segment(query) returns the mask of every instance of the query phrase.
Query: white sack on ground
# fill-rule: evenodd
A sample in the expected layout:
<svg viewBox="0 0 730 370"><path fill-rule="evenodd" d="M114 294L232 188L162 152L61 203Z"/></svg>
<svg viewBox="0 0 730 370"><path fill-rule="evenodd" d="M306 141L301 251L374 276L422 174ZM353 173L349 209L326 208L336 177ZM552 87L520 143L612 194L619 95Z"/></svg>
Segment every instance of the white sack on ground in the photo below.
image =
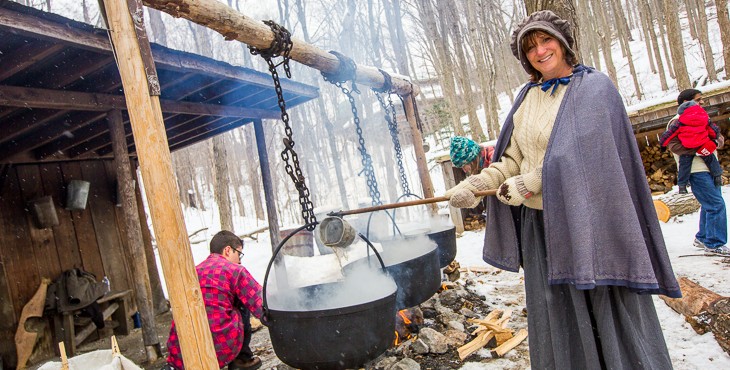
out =
<svg viewBox="0 0 730 370"><path fill-rule="evenodd" d="M115 356L112 354L112 350L98 350L73 357L68 359L69 369L72 370L143 370L141 368L125 357L121 355ZM62 366L61 362L48 362L40 367L38 370L61 370Z"/></svg>

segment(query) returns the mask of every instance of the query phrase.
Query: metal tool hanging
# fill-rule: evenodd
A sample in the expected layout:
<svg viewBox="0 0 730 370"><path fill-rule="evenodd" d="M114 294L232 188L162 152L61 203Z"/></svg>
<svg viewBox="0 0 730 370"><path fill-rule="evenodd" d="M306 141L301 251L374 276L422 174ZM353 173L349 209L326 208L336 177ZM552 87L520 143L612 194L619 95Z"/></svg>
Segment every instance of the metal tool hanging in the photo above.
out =
<svg viewBox="0 0 730 370"><path fill-rule="evenodd" d="M396 111L391 98L392 90L392 80L390 75L381 69L378 69L383 76L384 82L382 89L372 88L383 111L386 122L387 122L393 145L395 153L397 165L399 170L399 178L402 190L404 194L411 194L405 170L403 164L403 156L399 138L398 124L396 116ZM385 101L381 95L386 93L388 102L386 106Z"/></svg>
<svg viewBox="0 0 730 370"><path fill-rule="evenodd" d="M286 110L286 104L277 69L282 64L287 78L292 78L289 66L289 54L293 45L290 32L273 21L269 20L263 22L270 27L275 36L268 49L259 49L249 45L250 54L261 56L267 63L273 80L284 127L286 136L283 140L284 148L280 154L285 163L285 170L291 179L299 195L299 202L302 210L302 214L307 230L313 231L317 224L313 209L313 205L310 199L310 193L301 170L297 153L294 149L295 143L293 139L293 133L289 121L289 116ZM271 60L277 57L284 58L280 63L276 64Z"/></svg>
<svg viewBox="0 0 730 370"><path fill-rule="evenodd" d="M354 79L357 67L353 60L336 51L330 51L330 53L336 56L339 61L339 71L332 74L321 72L324 80L331 83L340 89L347 97L350 103L359 143L359 149L361 156L370 196L371 196L373 206L381 204L380 194L375 176L371 157L366 150L365 143L360 124L360 120L354 98L353 93L361 94L355 83ZM349 90L343 83L351 80L351 87Z"/></svg>

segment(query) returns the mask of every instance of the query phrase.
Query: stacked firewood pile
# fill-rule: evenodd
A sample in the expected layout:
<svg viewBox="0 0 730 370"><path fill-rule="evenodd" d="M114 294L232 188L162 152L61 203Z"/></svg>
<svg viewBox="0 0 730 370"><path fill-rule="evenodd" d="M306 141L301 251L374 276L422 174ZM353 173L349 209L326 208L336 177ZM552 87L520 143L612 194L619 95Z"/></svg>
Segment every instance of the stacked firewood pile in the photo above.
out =
<svg viewBox="0 0 730 370"><path fill-rule="evenodd" d="M640 139L639 144L640 151L648 182L652 193L665 193L671 190L676 183L677 175L677 166L670 151L661 149L659 145L655 142L650 145L643 144ZM730 142L726 142L725 147L718 151L719 160L721 165L724 170L723 179L723 184L728 184L730 176L730 151L729 146ZM723 133L727 139L730 135L730 129Z"/></svg>

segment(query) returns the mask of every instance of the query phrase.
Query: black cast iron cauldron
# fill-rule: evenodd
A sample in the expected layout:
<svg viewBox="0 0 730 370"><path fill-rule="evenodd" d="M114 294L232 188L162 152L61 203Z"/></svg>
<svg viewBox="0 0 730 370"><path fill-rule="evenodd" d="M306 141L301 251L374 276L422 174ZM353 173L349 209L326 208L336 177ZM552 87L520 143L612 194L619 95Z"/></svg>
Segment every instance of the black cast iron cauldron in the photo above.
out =
<svg viewBox="0 0 730 370"><path fill-rule="evenodd" d="M263 305L272 345L278 358L289 366L300 369L332 369L359 368L368 361L375 359L393 344L396 310L396 286L379 298L369 302L337 308L306 311L287 311L268 308L266 291L268 274L279 251L289 238L298 231L316 223L316 222L302 227L283 240L274 252L266 272L263 289ZM342 283L338 282L293 289L314 299L323 292ZM384 267L381 257L368 242L378 258L383 269Z"/></svg>
<svg viewBox="0 0 730 370"><path fill-rule="evenodd" d="M454 225L452 227L438 231L432 231L427 234L428 238L435 242L438 246L439 266L443 268L449 265L455 258L457 253L456 236L456 229Z"/></svg>
<svg viewBox="0 0 730 370"><path fill-rule="evenodd" d="M395 254L397 246L391 246L387 242L383 244L382 258L386 261L385 268L388 275L393 277L398 287L396 306L397 310L413 307L426 301L436 293L441 284L441 277L438 254L438 248L434 248L423 254L401 262L395 260L392 265L387 262L391 256ZM372 258L365 257L344 267L343 272L347 274L365 265L377 266ZM400 248L407 248L407 246L400 246Z"/></svg>

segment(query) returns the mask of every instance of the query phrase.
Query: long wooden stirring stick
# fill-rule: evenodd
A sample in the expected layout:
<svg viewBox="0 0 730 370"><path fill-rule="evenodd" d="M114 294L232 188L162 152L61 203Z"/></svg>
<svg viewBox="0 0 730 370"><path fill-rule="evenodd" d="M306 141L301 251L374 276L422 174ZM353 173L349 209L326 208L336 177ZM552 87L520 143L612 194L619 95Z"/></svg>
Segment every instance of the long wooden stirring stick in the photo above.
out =
<svg viewBox="0 0 730 370"><path fill-rule="evenodd" d="M441 196L442 197L437 197L421 199L410 201L396 203L386 204L375 206L361 208L352 210L332 212L327 215L331 216L337 216L339 217L349 215L372 212L381 210L398 208L418 205L429 204L439 202L448 201L449 197ZM475 196L479 197L496 195L497 189L493 190L488 190L474 193Z"/></svg>

